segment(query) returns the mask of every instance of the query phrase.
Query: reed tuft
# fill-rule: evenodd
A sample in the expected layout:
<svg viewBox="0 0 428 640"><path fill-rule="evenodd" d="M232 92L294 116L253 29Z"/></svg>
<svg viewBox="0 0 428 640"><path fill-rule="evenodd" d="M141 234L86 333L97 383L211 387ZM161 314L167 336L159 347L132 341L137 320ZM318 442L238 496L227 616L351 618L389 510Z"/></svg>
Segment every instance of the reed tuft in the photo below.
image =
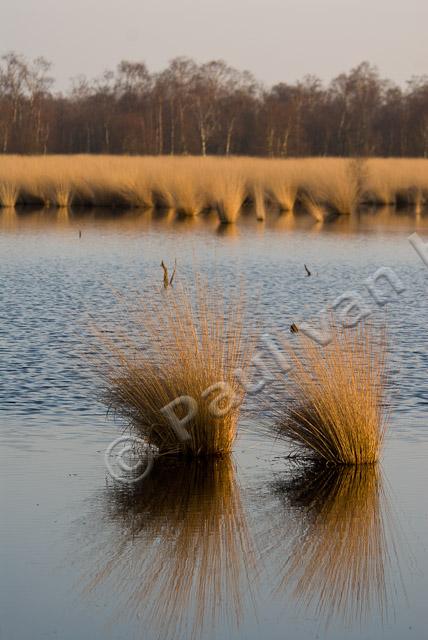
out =
<svg viewBox="0 0 428 640"><path fill-rule="evenodd" d="M5 207L14 207L17 202L19 194L19 190L17 185L12 182L4 182L0 184L0 206Z"/></svg>
<svg viewBox="0 0 428 640"><path fill-rule="evenodd" d="M238 170L233 170L232 165L227 173L219 174L212 179L212 199L218 212L219 218L222 223L235 223L238 217L246 196L246 184L244 175Z"/></svg>
<svg viewBox="0 0 428 640"><path fill-rule="evenodd" d="M274 387L272 400L277 432L309 456L342 465L372 464L378 460L387 424L387 414L384 401L386 374L386 344L383 333L377 333L370 324L361 322L356 328L340 328L330 320L331 342L326 348L318 346L302 333L297 334L298 348L289 352L293 368L289 374L289 394L284 390L282 382Z"/></svg>
<svg viewBox="0 0 428 640"><path fill-rule="evenodd" d="M169 287L158 294L157 302L150 307L145 304L135 313L126 315L133 318L131 326L123 336L117 335L117 340L102 340L108 351L103 372L106 380L104 399L111 410L126 420L134 434L142 438L150 445L156 447L160 454L171 453L198 456L222 455L230 452L235 439L243 392L235 374L236 369L246 369L250 360L251 341L244 332L242 298L234 299L227 308L218 293L197 280L194 292L184 287ZM183 427L184 433L173 424L170 413L165 413L161 410L177 399L188 398L171 408L179 420L190 414L195 414Z"/></svg>

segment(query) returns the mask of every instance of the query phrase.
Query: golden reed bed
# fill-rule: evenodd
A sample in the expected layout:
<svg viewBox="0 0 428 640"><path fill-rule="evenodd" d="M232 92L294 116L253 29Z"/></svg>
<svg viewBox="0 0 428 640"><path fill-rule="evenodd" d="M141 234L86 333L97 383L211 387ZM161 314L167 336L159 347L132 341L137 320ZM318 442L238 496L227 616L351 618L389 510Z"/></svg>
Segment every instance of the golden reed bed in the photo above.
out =
<svg viewBox="0 0 428 640"><path fill-rule="evenodd" d="M428 202L428 159L342 159L338 158L276 159L201 157L175 157L97 156L91 155L69 156L10 156L2 156L0 167L0 206L12 207L18 204L35 204L54 207L85 206L161 208L174 209L185 215L197 215L205 210L214 209L222 222L235 222L244 204L253 203L258 219L264 219L266 207L273 207L280 211L290 211L297 205L305 209L318 220L332 213L349 214L365 203L374 205L401 204L412 205L420 209Z"/></svg>

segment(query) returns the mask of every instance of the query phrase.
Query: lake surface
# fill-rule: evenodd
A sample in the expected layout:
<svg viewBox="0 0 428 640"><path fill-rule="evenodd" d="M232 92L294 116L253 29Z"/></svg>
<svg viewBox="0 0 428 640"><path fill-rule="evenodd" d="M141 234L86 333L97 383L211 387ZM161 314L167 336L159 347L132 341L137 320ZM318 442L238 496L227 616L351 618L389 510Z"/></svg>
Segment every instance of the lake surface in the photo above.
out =
<svg viewBox="0 0 428 640"><path fill-rule="evenodd" d="M213 215L181 220L171 213L113 212L0 211L0 640L164 638L426 638L428 577L428 470L427 299L428 269L407 240L415 230L428 240L428 216L385 209L320 224L304 216L271 216L262 224L248 213L233 227L221 228ZM359 294L375 319L386 320L390 337L391 375L389 385L391 425L380 469L338 474L302 468L285 459L287 447L268 437L254 397L244 407L233 460L222 464L160 465L138 492L113 487L104 464L104 450L122 431L97 400L99 384L85 355L88 349L88 318L117 320L116 293L148 292L154 281L162 279L161 259L172 265L176 257L179 277L189 275L193 268L230 286L244 278L250 319L269 334L288 332L291 322L319 323L319 311L348 290ZM398 296L383 284L377 289L391 301L381 308L370 295L364 281L382 267L393 269L404 289ZM306 277L304 263L314 276Z"/></svg>

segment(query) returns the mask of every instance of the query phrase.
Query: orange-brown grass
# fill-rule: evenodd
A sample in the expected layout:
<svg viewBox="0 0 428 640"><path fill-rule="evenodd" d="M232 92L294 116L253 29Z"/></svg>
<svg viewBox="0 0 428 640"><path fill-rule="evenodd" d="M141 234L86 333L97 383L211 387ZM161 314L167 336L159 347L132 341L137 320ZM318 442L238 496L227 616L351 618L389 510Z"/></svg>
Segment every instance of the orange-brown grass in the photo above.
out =
<svg viewBox="0 0 428 640"><path fill-rule="evenodd" d="M274 410L278 418L276 426L278 433L309 455L332 463L345 465L372 464L378 460L387 424L387 414L384 402L386 375L386 346L384 336L369 324L361 322L356 328L344 328L330 320L330 328L332 340L326 347L319 346L301 333L296 336L298 345L296 350L290 350L292 369L288 376L292 384L289 391L290 397L285 393L281 384L274 393Z"/></svg>
<svg viewBox="0 0 428 640"><path fill-rule="evenodd" d="M236 222L243 204L246 197L246 182L245 177L242 172L238 170L233 170L230 166L230 171L211 176L211 182L210 186L211 194L211 200L216 208L221 222L224 223L231 223Z"/></svg>
<svg viewBox="0 0 428 640"><path fill-rule="evenodd" d="M144 208L150 209L154 206L153 187L149 178L145 175L140 175L131 175L126 178L124 177L120 182L119 189L124 201L129 207Z"/></svg>
<svg viewBox="0 0 428 640"><path fill-rule="evenodd" d="M265 181L267 192L272 200L278 205L280 211L293 211L297 197L299 182L299 176L293 171L291 166L289 168L280 161L266 172Z"/></svg>
<svg viewBox="0 0 428 640"><path fill-rule="evenodd" d="M328 217L328 213L324 207L310 194L310 192L303 191L300 195L299 199L301 204L303 208L312 218L318 222L324 222Z"/></svg>
<svg viewBox="0 0 428 640"><path fill-rule="evenodd" d="M19 193L16 183L6 181L0 184L0 206L5 207L14 207L17 201Z"/></svg>
<svg viewBox="0 0 428 640"><path fill-rule="evenodd" d="M326 163L314 160L308 162L307 170L303 174L307 194L315 201L329 208L332 212L340 214L351 214L357 210L361 200L365 182L366 169L364 160L328 159Z"/></svg>
<svg viewBox="0 0 428 640"><path fill-rule="evenodd" d="M183 167L182 171L176 172L174 176L170 181L174 206L177 211L183 215L196 216L211 205L208 199L207 188L204 179L204 160L202 159L198 173L202 173L202 178L200 174L197 180L194 179L195 173L190 167Z"/></svg>
<svg viewBox="0 0 428 640"><path fill-rule="evenodd" d="M420 208L428 201L428 159L384 159L352 160L340 158L305 158L299 159L200 157L159 157L72 155L68 156L3 156L0 171L0 206L38 203L47 206L69 206L73 204L109 207L150 207L176 208L186 215L195 216L208 207L216 209L221 222L235 222L239 216L242 205L247 198L257 199L258 217L264 217L264 204L276 204L282 210L292 210L299 193L305 191L316 202L329 209L342 214L352 213L361 202L413 204Z"/></svg>
<svg viewBox="0 0 428 640"><path fill-rule="evenodd" d="M282 593L289 590L292 598L305 615L314 615L328 626L331 621L342 620L347 626L363 623L371 616L387 619L389 603L388 599L395 561L395 523L378 464L348 467L312 465L294 474L290 480L276 484L275 492L284 502L289 528L284 531L284 519L270 531L270 539L275 540L271 550L277 571L275 591Z"/></svg>
<svg viewBox="0 0 428 640"><path fill-rule="evenodd" d="M392 159L375 159L366 160L367 170L364 200L381 206L399 203L420 206L427 201L428 191L428 165L425 160L408 158Z"/></svg>
<svg viewBox="0 0 428 640"><path fill-rule="evenodd" d="M94 537L95 549L91 547L84 551L91 557L83 559L88 567L82 577L86 597L106 585L116 593L117 601L116 614L121 618L138 618L145 629L156 632L156 637L169 639L201 638L220 621L236 628L244 617L245 601L254 589L255 555L232 459L226 458L197 461L161 459L139 489L109 492L107 506L99 523L100 531Z"/></svg>
<svg viewBox="0 0 428 640"><path fill-rule="evenodd" d="M266 220L266 197L263 185L260 181L255 181L253 188L253 198L255 211L257 220L262 221Z"/></svg>
<svg viewBox="0 0 428 640"><path fill-rule="evenodd" d="M47 183L40 192L40 198L43 202L47 202L51 205L60 208L67 208L71 206L74 199L73 186L70 180L66 177L63 177L54 182Z"/></svg>
<svg viewBox="0 0 428 640"><path fill-rule="evenodd" d="M221 291L207 286L198 280L193 294L188 288L175 287L156 292L156 300L153 304L143 303L140 309L125 315L132 318L132 327L109 342L103 337L103 343L110 355L105 361L104 372L106 379L105 400L112 411L126 420L133 432L158 449L159 453L173 453L194 456L222 455L230 452L235 438L243 391L234 373L237 368L246 369L250 357L251 343L248 332L244 332L242 297L234 299L228 306L222 301ZM190 438L185 442L161 410L176 399L187 395L197 403L197 413L184 427ZM174 409L180 419L189 412L189 405L185 403Z"/></svg>

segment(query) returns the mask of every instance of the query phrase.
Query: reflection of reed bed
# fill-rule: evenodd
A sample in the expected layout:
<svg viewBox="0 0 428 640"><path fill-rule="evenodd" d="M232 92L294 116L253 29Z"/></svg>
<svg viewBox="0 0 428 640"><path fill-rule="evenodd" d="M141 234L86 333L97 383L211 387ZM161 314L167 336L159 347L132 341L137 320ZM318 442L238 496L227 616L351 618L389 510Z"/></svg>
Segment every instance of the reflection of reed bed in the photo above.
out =
<svg viewBox="0 0 428 640"><path fill-rule="evenodd" d="M83 578L86 594L92 593L106 586L114 593L117 604L117 616L138 616L145 632L150 628L156 629L160 638L200 638L205 628L212 628L220 619L235 627L239 626L247 606L251 607L254 584L255 557L232 461L228 458L199 461L178 462L169 458L162 461L140 487L129 492L117 491L108 494L106 522L101 522L102 528L110 531L111 539L103 542L97 550L90 549L90 569Z"/></svg>
<svg viewBox="0 0 428 640"><path fill-rule="evenodd" d="M335 324L331 318L327 329L332 341L326 346L320 346L301 333L296 335L297 349L288 349L292 368L286 378L279 377L271 392L272 411L276 419L275 429L278 435L288 440L300 453L337 464L372 464L378 460L387 424L387 414L384 398L386 375L386 344L383 331L377 331L369 322L361 322L355 327L346 328Z"/></svg>
<svg viewBox="0 0 428 640"><path fill-rule="evenodd" d="M294 601L305 615L313 615L327 625L335 619L349 626L361 624L370 617L385 621L392 605L388 598L395 592L401 572L394 572L396 559L395 525L388 499L383 486L381 471L376 464L350 467L306 466L291 474L290 479L275 484L275 492L285 506L285 516L281 524L277 519L270 532L271 545L268 554L276 567L276 593L290 592Z"/></svg>
<svg viewBox="0 0 428 640"><path fill-rule="evenodd" d="M99 364L105 383L104 399L110 409L127 422L133 432L162 453L175 453L196 456L222 455L230 452L236 436L237 424L244 392L235 374L236 369L246 370L250 360L252 341L248 330L244 332L242 297L232 293L227 305L223 300L219 290L198 281L194 293L185 287L173 287L157 293L151 303L143 303L140 308L125 312L121 331L115 327L116 339L108 339L105 334L100 334L105 357ZM177 399L183 398L172 410L180 421L194 411L194 416L177 431L170 414L161 411ZM194 409L186 399L194 400ZM184 431L187 440L179 434Z"/></svg>
<svg viewBox="0 0 428 640"><path fill-rule="evenodd" d="M65 207L73 205L114 207L175 208L184 215L195 216L210 208L215 209L221 222L230 223L237 220L244 202L253 202L259 218L264 219L266 206L282 211L292 210L305 192L319 208L340 214L351 214L363 203L412 205L420 209L428 203L428 159L370 159L318 158L297 159L200 157L81 156L4 156L0 170L0 206L13 206L17 204L43 204L47 206Z"/></svg>

